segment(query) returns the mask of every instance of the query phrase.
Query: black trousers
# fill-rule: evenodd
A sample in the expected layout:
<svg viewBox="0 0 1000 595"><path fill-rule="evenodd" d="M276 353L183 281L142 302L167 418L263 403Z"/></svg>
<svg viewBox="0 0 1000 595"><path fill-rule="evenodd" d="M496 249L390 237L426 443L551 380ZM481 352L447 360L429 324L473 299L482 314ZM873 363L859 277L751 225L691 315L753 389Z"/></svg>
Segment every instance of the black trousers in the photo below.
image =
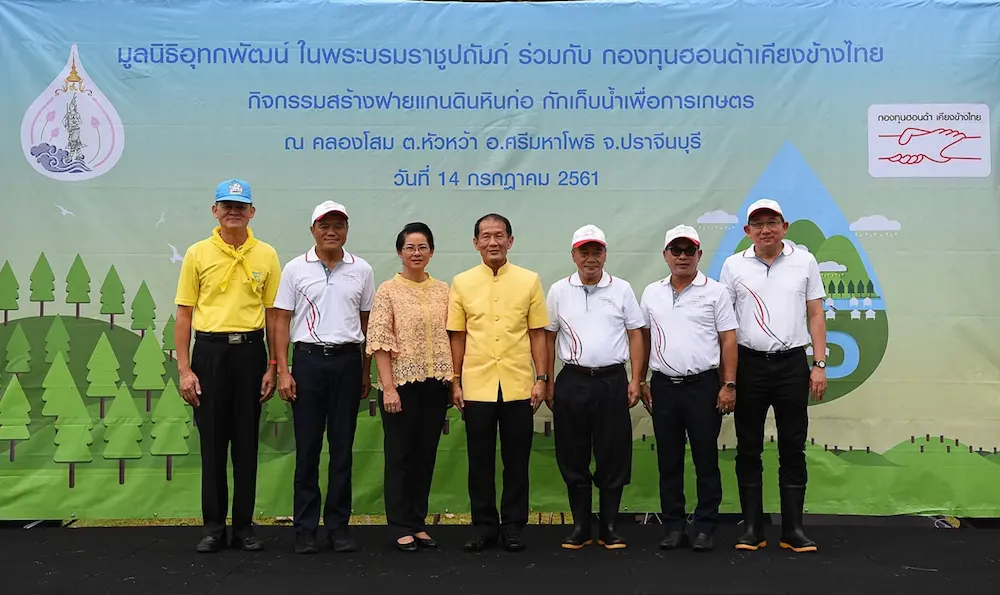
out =
<svg viewBox="0 0 1000 595"><path fill-rule="evenodd" d="M230 443L232 448L233 481L232 524L234 536L243 538L253 534L252 517L255 506L259 423L262 409L260 391L263 376L267 368L267 353L263 331L240 334L244 342L231 344L228 335L196 332L191 359L191 368L201 386L200 405L193 410L200 437L202 474L202 513L206 533L224 540L229 502L227 472Z"/></svg>
<svg viewBox="0 0 1000 595"><path fill-rule="evenodd" d="M464 416L467 439L469 474L468 482L473 526L486 536L496 536L498 532L517 533L527 524L529 513L529 461L533 435L533 410L530 399L502 402L502 387L495 402L465 401ZM499 513L496 504L495 469L498 428L500 437L503 488Z"/></svg>
<svg viewBox="0 0 1000 595"><path fill-rule="evenodd" d="M328 444L329 463L326 496L323 512L324 524L328 532L345 529L349 523L352 505L352 475L353 447L362 388L362 357L360 346L329 355L304 351L296 346L292 374L296 384L296 399L292 405L296 450L294 478L294 525L297 533L315 533L319 525L321 493L318 480L320 458L325 430Z"/></svg>
<svg viewBox="0 0 1000 595"><path fill-rule="evenodd" d="M557 463L562 477L570 491L595 485L604 491L621 488L631 483L632 433L630 410L628 404L628 380L624 364L599 377L568 367L562 369L555 379L553 402L556 429L554 437ZM590 469L592 453L596 463L593 476Z"/></svg>
<svg viewBox="0 0 1000 595"><path fill-rule="evenodd" d="M654 372L650 387L652 395L652 415L657 447L660 498L663 523L668 530L679 530L684 528L686 517L684 486L685 443L689 441L697 480L697 503L694 513L694 530L699 533L713 533L718 522L718 513L723 494L717 442L721 426L722 414L716 409L721 383L718 370L710 370L697 375L686 377L682 380L674 380L658 372Z"/></svg>
<svg viewBox="0 0 1000 595"><path fill-rule="evenodd" d="M734 413L737 439L736 474L740 485L757 486L762 484L762 466L761 457L764 441L764 428L768 409L773 406L777 433L779 460L779 486L805 486L807 481L805 450L808 428L808 417L807 413L810 371L805 350L801 348L770 355L750 350L740 346L737 370L737 398Z"/></svg>
<svg viewBox="0 0 1000 595"><path fill-rule="evenodd" d="M403 410L396 413L386 413L380 391L379 398L384 435L384 496L387 522L400 536L422 532L428 511L428 503L439 442L450 397L450 389L447 383L434 379L429 379L419 382L407 383L397 388Z"/></svg>

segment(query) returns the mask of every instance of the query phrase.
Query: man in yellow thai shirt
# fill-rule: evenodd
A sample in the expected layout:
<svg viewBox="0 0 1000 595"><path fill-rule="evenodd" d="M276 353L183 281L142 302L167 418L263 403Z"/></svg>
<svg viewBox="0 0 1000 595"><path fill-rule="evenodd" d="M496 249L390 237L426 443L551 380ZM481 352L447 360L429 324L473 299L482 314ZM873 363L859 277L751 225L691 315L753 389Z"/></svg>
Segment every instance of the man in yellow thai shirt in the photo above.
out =
<svg viewBox="0 0 1000 595"><path fill-rule="evenodd" d="M521 551L524 547L520 534L529 519L529 462L533 432L533 414L544 399L548 377L542 373L546 368L545 327L550 324L539 274L507 262L507 254L514 241L510 220L498 214L488 214L478 220L474 228L474 245L481 255L482 263L456 276L452 281L447 326L450 336L455 373L452 389L452 403L464 412L469 462L469 490L473 525L478 532L465 544L465 551L482 551L500 541L507 551ZM499 514L496 505L495 468L496 438L499 427L503 465L503 490Z"/></svg>

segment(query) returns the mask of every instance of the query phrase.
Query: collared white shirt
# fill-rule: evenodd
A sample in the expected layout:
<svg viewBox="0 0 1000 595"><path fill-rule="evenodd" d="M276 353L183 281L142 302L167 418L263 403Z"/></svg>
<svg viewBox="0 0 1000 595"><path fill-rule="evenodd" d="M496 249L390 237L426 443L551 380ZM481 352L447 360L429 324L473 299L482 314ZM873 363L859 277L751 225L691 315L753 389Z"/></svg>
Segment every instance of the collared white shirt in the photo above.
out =
<svg viewBox="0 0 1000 595"><path fill-rule="evenodd" d="M623 363L629 360L629 347L627 331L642 328L644 320L631 285L625 280L613 277L605 271L596 286L588 287L583 285L578 272L551 285L546 298L550 323L545 329L556 333L556 356L565 363L590 368L604 367Z"/></svg>
<svg viewBox="0 0 1000 595"><path fill-rule="evenodd" d="M806 301L825 298L826 294L816 258L810 253L785 240L780 254L770 266L757 257L753 246L726 259L721 270L720 282L726 286L734 304L739 325L737 340L740 345L758 351L771 352L787 350L811 344L811 338L808 330Z"/></svg>
<svg viewBox="0 0 1000 595"><path fill-rule="evenodd" d="M371 312L375 292L373 268L363 259L344 250L344 258L331 270L319 259L314 246L310 251L291 260L284 267L275 301L275 308L293 311L290 332L290 341L330 345L363 342L365 338L361 328L360 312Z"/></svg>
<svg viewBox="0 0 1000 595"><path fill-rule="evenodd" d="M650 369L668 376L687 376L701 373L719 367L721 356L719 333L736 329L738 324L727 290L722 284L698 272L694 280L678 293L670 282L670 277L649 284L643 292L640 302L651 336Z"/></svg>

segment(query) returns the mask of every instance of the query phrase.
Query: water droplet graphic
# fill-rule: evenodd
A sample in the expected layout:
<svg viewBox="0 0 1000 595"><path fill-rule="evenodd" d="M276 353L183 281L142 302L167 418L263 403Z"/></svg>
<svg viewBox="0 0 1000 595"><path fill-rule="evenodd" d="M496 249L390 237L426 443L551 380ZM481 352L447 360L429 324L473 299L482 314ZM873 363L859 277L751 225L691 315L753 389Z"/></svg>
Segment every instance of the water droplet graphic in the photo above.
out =
<svg viewBox="0 0 1000 595"><path fill-rule="evenodd" d="M46 89L38 96L25 113L21 128L21 144L24 155L33 168L42 175L60 181L84 181L100 176L114 167L122 155L125 141L123 124L115 108L89 76L74 44L71 48L65 67Z"/></svg>
<svg viewBox="0 0 1000 595"><path fill-rule="evenodd" d="M752 246L743 229L749 204L761 198L771 198L780 204L790 225L785 239L812 253L820 264L821 275L827 294L824 304L827 329L828 390L821 404L847 395L861 385L874 373L886 351L889 329L884 295L874 268L854 230L874 231L871 221L887 222L882 225L898 230L899 223L881 215L872 215L850 223L802 156L790 143L786 143L778 152L761 175L736 214L737 220L724 235L708 271L709 276L718 280L723 263L728 256Z"/></svg>

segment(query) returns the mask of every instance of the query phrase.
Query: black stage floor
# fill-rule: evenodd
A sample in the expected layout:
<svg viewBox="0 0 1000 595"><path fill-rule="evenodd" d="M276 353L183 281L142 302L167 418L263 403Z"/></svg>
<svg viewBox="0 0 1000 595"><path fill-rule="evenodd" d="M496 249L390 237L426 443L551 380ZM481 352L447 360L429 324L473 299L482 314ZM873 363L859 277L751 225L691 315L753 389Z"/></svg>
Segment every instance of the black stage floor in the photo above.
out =
<svg viewBox="0 0 1000 595"><path fill-rule="evenodd" d="M387 527L354 528L361 550L352 554L294 555L290 527L261 527L258 531L268 550L251 554L233 550L207 555L194 553L200 528L45 528L0 530L0 593L15 595L37 595L61 593L224 594L255 595L372 593L377 595L428 594L568 595L577 593L632 594L844 594L875 593L888 595L924 593L949 594L996 593L1000 582L1000 531L985 529L890 528L863 526L813 526L808 533L820 543L820 553L798 555L776 548L778 527L768 527L769 548L755 553L738 552L730 547L739 529L732 525L719 527L715 552L697 553L686 550L663 552L657 549L661 529L654 525L625 525L620 532L629 540L629 549L612 552L593 545L576 552L559 549L559 543L570 527L531 525L523 535L528 548L517 554L495 549L479 554L462 553L461 544L470 534L470 527L448 526L432 528L441 550L405 554L392 548Z"/></svg>

